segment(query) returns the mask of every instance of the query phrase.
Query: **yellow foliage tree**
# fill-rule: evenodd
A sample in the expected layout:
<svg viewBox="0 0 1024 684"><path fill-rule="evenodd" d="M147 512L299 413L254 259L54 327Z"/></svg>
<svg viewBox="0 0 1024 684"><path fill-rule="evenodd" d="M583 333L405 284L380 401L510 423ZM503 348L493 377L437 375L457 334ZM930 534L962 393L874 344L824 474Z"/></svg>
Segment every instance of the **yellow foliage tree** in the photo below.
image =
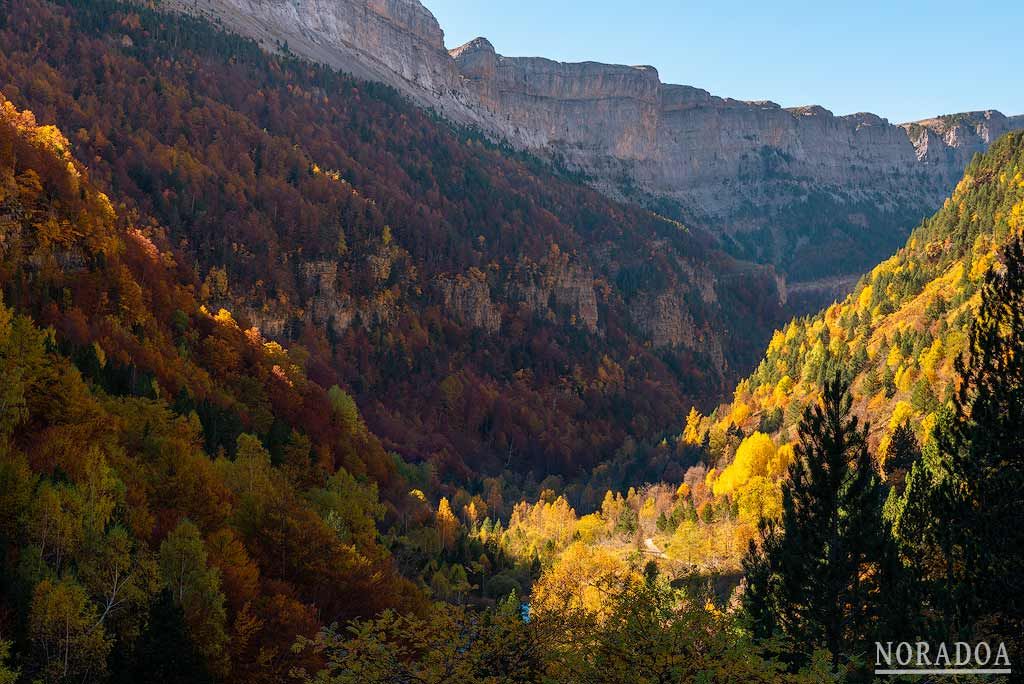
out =
<svg viewBox="0 0 1024 684"><path fill-rule="evenodd" d="M735 401L730 412L729 421L734 425L739 426L751 415L751 408L745 403L741 401Z"/></svg>
<svg viewBox="0 0 1024 684"><path fill-rule="evenodd" d="M466 521L470 527L475 529L479 519L479 512L475 501L471 500L468 504L463 507L464 516Z"/></svg>
<svg viewBox="0 0 1024 684"><path fill-rule="evenodd" d="M581 518L578 523L576 529L577 534L581 542L585 544L590 544L595 542L603 534L605 527L605 522L599 513L591 513Z"/></svg>
<svg viewBox="0 0 1024 684"><path fill-rule="evenodd" d="M701 442L700 428L701 416L696 407L692 407L687 417L685 427L683 433L683 441L688 444L697 445Z"/></svg>
<svg viewBox="0 0 1024 684"><path fill-rule="evenodd" d="M774 479L778 479L784 476L795 459L795 450L793 444L784 444L777 449L774 455L768 460L767 476Z"/></svg>
<svg viewBox="0 0 1024 684"><path fill-rule="evenodd" d="M784 407L788 405L790 397L794 384L793 379L788 375L784 375L776 385L773 392L773 400L776 405Z"/></svg>
<svg viewBox="0 0 1024 684"><path fill-rule="evenodd" d="M942 340L940 338L936 338L930 347L922 353L919 359L921 370L930 383L935 384L939 364L942 363L944 352Z"/></svg>
<svg viewBox="0 0 1024 684"><path fill-rule="evenodd" d="M721 496L730 494L743 485L754 476L762 476L767 473L769 461L776 455L776 448L771 438L763 433L756 432L745 438L738 448L733 462L726 468L712 485L714 496Z"/></svg>
<svg viewBox="0 0 1024 684"><path fill-rule="evenodd" d="M902 392L908 392L912 388L914 377L914 369L910 366L905 366L901 365L898 369L894 377L894 382L898 390Z"/></svg>
<svg viewBox="0 0 1024 684"><path fill-rule="evenodd" d="M870 306L873 295L873 289L872 285L867 285L861 292L857 301L857 306L860 311L866 311Z"/></svg>
<svg viewBox="0 0 1024 684"><path fill-rule="evenodd" d="M559 614L568 609L581 609L601 617L607 608L603 589L629 575L628 568L619 556L605 548L577 542L568 547L551 568L544 573L534 586L531 598L531 611L541 615L545 613Z"/></svg>
<svg viewBox="0 0 1024 684"><path fill-rule="evenodd" d="M740 521L755 526L762 518L771 518L776 519L781 516L782 506L781 487L777 481L773 481L763 476L755 476L738 491L738 508Z"/></svg>
<svg viewBox="0 0 1024 684"><path fill-rule="evenodd" d="M606 493L601 506L601 516L610 530L614 527L625 508L625 503L620 495L609 490Z"/></svg>
<svg viewBox="0 0 1024 684"><path fill-rule="evenodd" d="M913 408L907 401L898 401L895 406L889 423L890 430L894 429L908 420L915 414Z"/></svg>
<svg viewBox="0 0 1024 684"><path fill-rule="evenodd" d="M446 549L450 550L454 545L456 537L456 532L458 528L458 522L451 508L449 501L446 496L441 498L435 518L435 524L442 543Z"/></svg>

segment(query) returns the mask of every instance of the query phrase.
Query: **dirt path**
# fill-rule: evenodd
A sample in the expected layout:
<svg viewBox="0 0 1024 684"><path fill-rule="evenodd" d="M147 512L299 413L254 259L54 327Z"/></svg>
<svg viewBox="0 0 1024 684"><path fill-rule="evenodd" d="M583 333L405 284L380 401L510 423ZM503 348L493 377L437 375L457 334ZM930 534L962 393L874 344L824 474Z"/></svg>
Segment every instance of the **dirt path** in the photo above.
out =
<svg viewBox="0 0 1024 684"><path fill-rule="evenodd" d="M656 546L652 538L648 538L644 540L645 551L650 554L660 557L664 557L665 555L663 551Z"/></svg>

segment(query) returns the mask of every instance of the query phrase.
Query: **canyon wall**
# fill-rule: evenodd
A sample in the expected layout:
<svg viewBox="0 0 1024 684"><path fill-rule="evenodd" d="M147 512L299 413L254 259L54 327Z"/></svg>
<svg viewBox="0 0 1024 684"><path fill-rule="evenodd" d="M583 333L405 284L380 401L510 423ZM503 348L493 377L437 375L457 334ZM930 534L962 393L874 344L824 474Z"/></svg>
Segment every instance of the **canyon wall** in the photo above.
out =
<svg viewBox="0 0 1024 684"><path fill-rule="evenodd" d="M541 58L504 57L483 37L447 52L443 31L431 13L416 0L162 0L165 7L205 15L276 50L285 50L362 77L385 82L457 123L477 127L494 138L553 159L586 176L591 183L616 198L633 200L727 237L725 247L742 258L771 263L794 280L812 280L865 270L897 247L920 218L937 208L974 154L1007 131L1024 126L1024 117L1007 117L997 111L979 111L899 125L867 112L838 117L818 105L785 109L772 102L750 102L718 97L698 88L662 83L654 67L586 63L565 64Z"/></svg>

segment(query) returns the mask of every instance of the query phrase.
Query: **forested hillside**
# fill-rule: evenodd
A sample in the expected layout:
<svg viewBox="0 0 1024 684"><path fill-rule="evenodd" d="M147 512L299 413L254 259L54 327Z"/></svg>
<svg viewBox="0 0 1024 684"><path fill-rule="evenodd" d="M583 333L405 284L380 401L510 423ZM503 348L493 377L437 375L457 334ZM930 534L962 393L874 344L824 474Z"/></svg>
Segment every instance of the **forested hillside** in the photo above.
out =
<svg viewBox="0 0 1024 684"><path fill-rule="evenodd" d="M589 549L600 536L633 534L622 498L611 497L602 514L618 511L622 523L594 515L580 524L563 498L515 508L507 524L488 515L502 510L500 487L459 507L442 496L437 506L413 483L433 480L384 451L343 389L316 384L288 350L239 325L225 308L214 313L196 300L187 268L117 211L69 151L70 142L57 130L0 98L0 372L5 380L0 402L0 682L99 682L445 682L620 681L640 663L656 679L666 675L732 677L811 684L822 678L822 660L791 671L750 640L737 615L713 608L714 595L700 588L682 593L651 563L644 570L635 554ZM533 591L530 620L524 620L519 596ZM650 642L655 626L664 637Z"/></svg>
<svg viewBox="0 0 1024 684"><path fill-rule="evenodd" d="M736 571L761 519L777 517L782 511L782 488L795 457L800 422L806 409L817 407L825 381L839 374L850 386L853 413L869 426L868 443L878 471L905 474L907 464L890 459L893 441L901 430L903 447L909 434L929 452L937 448L937 431L957 389L956 361L965 352L970 326L977 316L983 286L990 269L1001 269L1000 253L1024 228L1024 134L1011 133L998 140L986 154L976 157L944 207L914 230L905 247L863 277L851 295L814 316L798 318L774 333L765 356L753 374L738 384L732 401L705 416L691 408L673 450L699 462L679 478L679 470L662 477L668 484L641 490L632 498L629 528L639 537L652 537L671 556L707 570ZM681 483L685 496L667 497Z"/></svg>
<svg viewBox="0 0 1024 684"><path fill-rule="evenodd" d="M443 478L466 481L480 471L571 475L592 467L628 442L671 430L692 401L715 397L755 360L758 339L765 340L781 309L772 272L737 262L714 249L712 238L637 208L621 205L526 158L516 159L463 131L453 131L382 86L352 80L334 71L261 51L256 44L220 32L207 23L112 0L1 0L0 87L13 102L67 132L71 147L129 220L176 257L180 277L196 284L196 297L212 311L227 307L238 322L288 346L310 377L326 388L337 383L355 398L373 431L408 460L431 462Z"/></svg>
<svg viewBox="0 0 1024 684"><path fill-rule="evenodd" d="M756 431L774 436L781 443L791 441L803 407L815 402L823 379L840 370L851 380L855 411L872 423L871 442L883 459L896 427L909 420L918 438L927 444L941 408L949 399L954 388L954 360L964 351L969 325L977 314L981 288L989 268L998 263L1000 249L1024 228L1024 135L1013 132L998 140L986 154L976 157L944 207L914 230L905 247L864 276L850 296L811 317L795 319L774 334L758 370L737 386L732 404L720 408L708 419L691 413L685 438L694 444L708 439L714 459L725 465L733 459L729 434L748 435Z"/></svg>
<svg viewBox="0 0 1024 684"><path fill-rule="evenodd" d="M779 518L783 509L782 491L790 469L797 461L798 429L805 410L818 405L824 383L838 372L851 386L852 412L871 426L867 441L877 469L893 482L902 482L911 464L890 452L905 450L908 437L934 454L941 422L958 388L955 361L964 353L989 269L1000 270L1003 248L1024 229L1024 133L1007 134L973 162L945 207L915 230L905 247L862 279L855 292L818 315L795 320L775 334L757 371L737 387L734 401L703 417L695 408L687 415L685 428L674 444L664 443L645 457L662 467L659 477L634 472L629 491L611 492L577 514L568 501L591 501L593 494L574 487L541 493L541 501L517 504L507 528L486 526L481 534L496 537L515 556L540 559L563 573L570 568L621 564L630 553L652 553L668 568L692 568L703 574L736 574L761 521ZM667 467L667 452L675 452L679 463L696 463L685 469ZM594 475L592 485L600 486L602 471L615 466L608 463ZM575 580L586 584L586 573Z"/></svg>
<svg viewBox="0 0 1024 684"><path fill-rule="evenodd" d="M0 537L3 547L0 575L0 639L18 638L25 675L51 681L97 681L109 671L119 681L140 681L176 673L189 682L234 671L244 680L246 667L280 673L297 663L288 647L296 634L315 635L319 625L391 608L414 609L424 600L412 584L400 577L376 535L375 520L391 513L377 501L377 490L405 492L394 463L363 425L350 397L312 382L284 348L238 326L228 311L209 312L178 279L183 266L125 220L69 153L70 143L55 127L37 125L34 116L0 99L0 374L4 379L0 404Z"/></svg>

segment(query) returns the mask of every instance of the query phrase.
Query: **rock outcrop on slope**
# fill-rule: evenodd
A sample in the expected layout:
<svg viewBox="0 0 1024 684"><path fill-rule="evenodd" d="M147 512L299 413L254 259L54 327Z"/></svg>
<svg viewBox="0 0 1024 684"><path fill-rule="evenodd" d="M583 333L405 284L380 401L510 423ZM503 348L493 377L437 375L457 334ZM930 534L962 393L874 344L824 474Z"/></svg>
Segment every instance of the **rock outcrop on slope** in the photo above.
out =
<svg viewBox="0 0 1024 684"><path fill-rule="evenodd" d="M447 52L443 31L431 13L416 0L162 0L166 6L214 17L230 28L260 41L270 49L283 49L392 86L457 123L474 126L517 147L540 153L585 174L595 186L616 197L636 200L725 236L725 244L737 255L774 264L791 279L805 281L862 271L902 244L911 225L939 206L972 156L1004 132L1024 126L1024 117L1007 117L996 111L973 112L899 125L867 112L838 117L820 106L784 108L772 102L750 102L718 97L696 87L664 84L653 67L612 65L590 62L567 64L540 58L504 57L483 37Z"/></svg>
<svg viewBox="0 0 1024 684"><path fill-rule="evenodd" d="M942 116L900 125L906 131L914 146L919 160L927 163L957 166L968 163L974 154L985 152L990 144L1007 132L1024 128L1024 115L1007 117L996 111L988 110Z"/></svg>

